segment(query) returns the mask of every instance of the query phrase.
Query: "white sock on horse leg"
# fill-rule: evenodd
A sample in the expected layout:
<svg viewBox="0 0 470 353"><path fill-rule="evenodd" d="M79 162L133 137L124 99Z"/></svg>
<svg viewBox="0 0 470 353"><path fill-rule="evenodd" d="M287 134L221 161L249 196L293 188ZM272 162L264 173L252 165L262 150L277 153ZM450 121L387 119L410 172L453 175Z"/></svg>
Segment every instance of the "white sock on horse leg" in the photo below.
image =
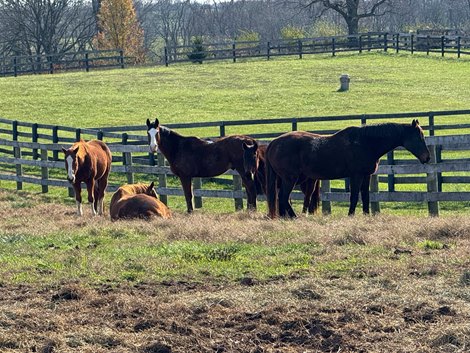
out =
<svg viewBox="0 0 470 353"><path fill-rule="evenodd" d="M82 216L83 214L82 206L81 202L77 201L76 200L77 210L77 214L78 216Z"/></svg>
<svg viewBox="0 0 470 353"><path fill-rule="evenodd" d="M93 202L91 203L90 203L92 212L92 216L93 214L94 216L98 214L97 213L94 207L94 202Z"/></svg>

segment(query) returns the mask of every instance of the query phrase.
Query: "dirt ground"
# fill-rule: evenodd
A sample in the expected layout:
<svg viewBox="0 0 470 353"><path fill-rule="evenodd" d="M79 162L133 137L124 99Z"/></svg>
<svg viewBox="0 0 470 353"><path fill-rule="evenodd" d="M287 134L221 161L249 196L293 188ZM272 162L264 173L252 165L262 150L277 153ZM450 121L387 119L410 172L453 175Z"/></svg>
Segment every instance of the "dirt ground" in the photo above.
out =
<svg viewBox="0 0 470 353"><path fill-rule="evenodd" d="M92 289L71 284L39 291L26 286L0 288L0 352L146 352L150 353L179 352L467 352L470 348L470 310L468 290L463 299L459 299L457 293L444 293L445 284L416 279L413 285L418 287L418 297L414 297L413 288L367 279L346 282L338 278L319 281L292 278L285 282L255 283L248 277L239 283L228 286L215 286L199 284L167 282L153 285L140 284L134 287L118 288L105 287ZM421 293L435 291L427 297Z"/></svg>

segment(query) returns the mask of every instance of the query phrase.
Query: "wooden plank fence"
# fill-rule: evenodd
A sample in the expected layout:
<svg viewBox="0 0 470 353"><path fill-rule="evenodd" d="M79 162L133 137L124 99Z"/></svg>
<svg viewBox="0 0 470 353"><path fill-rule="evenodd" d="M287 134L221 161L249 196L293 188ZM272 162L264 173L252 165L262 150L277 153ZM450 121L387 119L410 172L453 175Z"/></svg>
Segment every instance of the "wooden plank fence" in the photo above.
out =
<svg viewBox="0 0 470 353"><path fill-rule="evenodd" d="M214 122L166 125L171 128L189 129L202 128L218 129L221 136L225 135L227 127L238 128L262 124L267 125L285 123L293 129L301 128L304 123L327 122L336 123L346 121L351 125L386 119L396 119L427 118L428 124L423 126L428 132L427 142L430 147L433 159L431 164L421 165L414 159L399 159L400 149L398 149L387 158L383 158L377 174L373 176L371 186L372 212L380 212L380 202L424 202L428 204L429 213L433 215L439 214L439 201L470 201L470 192L441 191L451 184L470 184L470 165L470 158L449 159L445 157L445 152L460 153L470 150L470 133L463 134L470 124L461 123L469 118L470 110L458 111L345 116L272 119L249 121ZM106 140L113 154L113 165L112 172L125 175L127 182L135 182L135 173L154 175L158 185L157 190L165 204L171 196L184 196L181 188L168 188L167 177L173 175L162 155L154 156L148 153L147 140L145 126L111 127L96 129L79 129L41 124L18 122L0 118L0 180L16 181L16 188L20 190L24 183L40 185L42 192L49 192L49 186L68 188L72 195L70 185L65 179L65 173L62 180L51 178L51 175L58 175L57 169L63 171L64 163L60 158L59 152L62 146L67 146L82 137L86 139L97 138ZM204 189L204 181L197 178L194 182L195 205L203 207L203 198L232 198L236 209L243 208L244 189L242 190L240 176L234 171L230 170L224 174L233 180L225 178L222 182L231 184L231 189L217 190ZM349 185L346 179L343 188L331 188L329 180L322 183L322 208L325 213L331 212L331 202L346 202L349 198L348 189ZM399 184L422 184L427 192L410 192L394 191ZM441 117L444 119L450 117L462 117L462 122L451 124L438 124ZM439 135L449 131L459 131L459 135ZM279 133L252 134L255 136L275 136ZM301 193L293 193L293 199L302 199ZM114 191L119 185L110 185L107 191ZM126 130L139 134L127 134ZM459 175L444 175L459 172ZM387 191L382 191L385 184Z"/></svg>
<svg viewBox="0 0 470 353"><path fill-rule="evenodd" d="M0 60L0 76L15 76L26 74L36 74L45 73L52 74L58 72L84 70L87 72L94 69L113 68L124 68L133 59L125 56L123 50L119 49L113 49L111 50L99 50L61 53L55 54L1 57Z"/></svg>
<svg viewBox="0 0 470 353"><path fill-rule="evenodd" d="M438 53L442 56L446 54L452 54L458 57L470 54L470 37L451 35L445 35L439 36L427 34L375 32L369 32L355 35L277 40L265 42L252 41L217 43L203 43L204 51L195 51L192 45L165 47L164 52L164 62L166 66L173 63L194 61L189 58L189 54L203 56L203 61L230 60L235 63L238 59L249 58L265 58L269 60L274 57L281 56L298 56L301 60L304 55L323 54L330 54L334 56L341 52L356 52L361 53L365 51L379 50L384 51L394 51L398 53L402 51L413 53L422 52L427 54Z"/></svg>

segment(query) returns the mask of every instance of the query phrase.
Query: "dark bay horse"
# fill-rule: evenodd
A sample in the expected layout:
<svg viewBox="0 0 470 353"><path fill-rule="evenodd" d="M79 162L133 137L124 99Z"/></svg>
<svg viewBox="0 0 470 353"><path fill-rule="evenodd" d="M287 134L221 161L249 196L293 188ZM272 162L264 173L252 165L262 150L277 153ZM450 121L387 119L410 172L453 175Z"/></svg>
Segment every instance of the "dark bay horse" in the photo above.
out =
<svg viewBox="0 0 470 353"><path fill-rule="evenodd" d="M83 216L82 206L81 187L81 182L86 183L88 194L88 200L91 204L92 214L96 214L103 215L103 210L104 196L108 181L108 177L110 172L112 158L110 150L103 141L93 140L87 142L81 140L72 145L69 149L61 148L65 155L65 168L67 172L67 179L73 185L77 206L77 215Z"/></svg>
<svg viewBox="0 0 470 353"><path fill-rule="evenodd" d="M154 184L153 182L149 185L140 183L138 184L127 184L122 186L113 194L110 205L110 215L112 220L135 218L141 218L148 219L153 216L165 218L171 218L171 213L168 207L158 199L158 197L154 188Z"/></svg>
<svg viewBox="0 0 470 353"><path fill-rule="evenodd" d="M265 163L267 144L258 144L248 145L244 142L243 146L244 152L244 169L254 175L255 183L258 195L262 194L266 195L266 180ZM300 177L297 183L304 195L304 199L302 212L304 213L315 214L318 209L320 201L320 183L316 180L308 178ZM280 186L280 182L278 179L278 187Z"/></svg>
<svg viewBox="0 0 470 353"><path fill-rule="evenodd" d="M369 193L370 175L376 171L380 157L397 147L402 146L414 155L422 164L430 161L430 154L425 142L423 132L417 120L413 120L411 124L388 123L358 127L349 127L329 136L323 136L306 132L289 132L273 140L269 145L266 152L267 196L270 217L275 218L279 206L279 215L284 218L286 214L291 218L296 216L288 201L290 193L301 176L317 179L334 179L350 177L351 189L349 215L353 215L358 201L359 190L361 193L364 213L369 214ZM279 177L281 182L278 194L276 191L276 181Z"/></svg>
<svg viewBox="0 0 470 353"><path fill-rule="evenodd" d="M213 177L224 173L229 169L235 169L240 174L247 193L247 205L248 209L256 209L256 191L255 184L250 173L245 172L243 164L243 143L254 144L255 140L249 137L241 135L234 135L220 138L214 141L208 141L195 137L186 137L160 125L157 118L154 123L147 119L148 140L151 153L155 153L158 148L169 162L171 170L181 181L187 205L187 210L190 214L193 210L192 197L192 188L191 181L193 177Z"/></svg>

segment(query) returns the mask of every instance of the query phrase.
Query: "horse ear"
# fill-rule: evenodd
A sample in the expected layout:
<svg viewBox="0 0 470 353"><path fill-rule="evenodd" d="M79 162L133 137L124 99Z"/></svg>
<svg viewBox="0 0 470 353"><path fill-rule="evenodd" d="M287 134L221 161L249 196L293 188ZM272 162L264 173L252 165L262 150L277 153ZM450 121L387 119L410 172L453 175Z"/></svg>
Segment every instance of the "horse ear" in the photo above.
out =
<svg viewBox="0 0 470 353"><path fill-rule="evenodd" d="M79 146L76 147L76 148L72 150L73 155L74 154L77 154L79 149Z"/></svg>
<svg viewBox="0 0 470 353"><path fill-rule="evenodd" d="M419 125L419 122L417 118L416 120L416 124Z"/></svg>
<svg viewBox="0 0 470 353"><path fill-rule="evenodd" d="M159 119L157 118L155 118L155 127L158 127L159 125Z"/></svg>
<svg viewBox="0 0 470 353"><path fill-rule="evenodd" d="M418 123L418 121L414 119L413 119L412 123L412 127L416 127Z"/></svg>
<svg viewBox="0 0 470 353"><path fill-rule="evenodd" d="M148 128L150 128L151 124L150 119L149 121L148 117L146 123Z"/></svg>
<svg viewBox="0 0 470 353"><path fill-rule="evenodd" d="M149 186L149 190L153 189L154 187L154 183L153 180Z"/></svg>
<svg viewBox="0 0 470 353"><path fill-rule="evenodd" d="M253 141L253 146L255 153L258 149L258 143L255 141Z"/></svg>
<svg viewBox="0 0 470 353"><path fill-rule="evenodd" d="M63 153L65 154L67 151L68 150L63 147L61 147Z"/></svg>

